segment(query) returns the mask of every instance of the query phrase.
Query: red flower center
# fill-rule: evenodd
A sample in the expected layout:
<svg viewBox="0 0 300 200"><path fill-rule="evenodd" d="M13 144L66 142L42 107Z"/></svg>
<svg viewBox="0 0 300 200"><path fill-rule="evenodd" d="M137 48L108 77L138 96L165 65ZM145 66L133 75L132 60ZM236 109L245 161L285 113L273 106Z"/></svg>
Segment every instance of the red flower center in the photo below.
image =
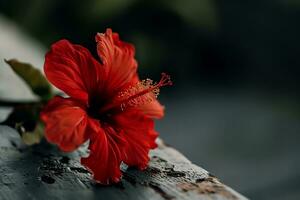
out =
<svg viewBox="0 0 300 200"><path fill-rule="evenodd" d="M113 112L113 110L107 111L109 112L101 113L99 112L99 108L103 107L108 103L104 103L107 101L102 100L97 97L95 97L90 100L89 105L87 109L87 112L90 117L101 121L102 122L109 122L109 117Z"/></svg>

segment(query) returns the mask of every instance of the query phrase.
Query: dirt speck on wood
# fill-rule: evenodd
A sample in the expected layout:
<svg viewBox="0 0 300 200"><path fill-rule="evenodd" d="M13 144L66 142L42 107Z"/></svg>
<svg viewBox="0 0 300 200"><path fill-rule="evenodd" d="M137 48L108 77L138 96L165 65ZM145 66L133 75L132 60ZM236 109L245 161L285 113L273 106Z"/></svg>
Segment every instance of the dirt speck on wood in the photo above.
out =
<svg viewBox="0 0 300 200"><path fill-rule="evenodd" d="M46 175L42 175L41 177L41 181L42 181L48 184L52 184L55 183L55 179L51 177Z"/></svg>

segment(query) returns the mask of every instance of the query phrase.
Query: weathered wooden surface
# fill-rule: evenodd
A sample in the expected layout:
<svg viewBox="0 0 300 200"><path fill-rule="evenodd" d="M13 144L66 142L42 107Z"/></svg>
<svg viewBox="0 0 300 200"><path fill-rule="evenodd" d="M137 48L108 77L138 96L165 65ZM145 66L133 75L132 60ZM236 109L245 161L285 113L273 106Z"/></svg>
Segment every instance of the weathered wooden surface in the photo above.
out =
<svg viewBox="0 0 300 200"><path fill-rule="evenodd" d="M159 141L159 148L151 152L151 161L148 168L142 172L133 169L129 169L125 172L121 183L113 186L102 186L93 182L87 170L79 164L79 156L85 153L83 149L71 154L64 154L58 151L55 147L46 143L29 148L25 147L21 142L17 133L11 128L4 126L0 126L0 199L90 199L135 199L139 200L152 199L160 199L165 200L178 199L246 199L246 198L219 182L218 179L211 175L205 170L193 164L177 151Z"/></svg>

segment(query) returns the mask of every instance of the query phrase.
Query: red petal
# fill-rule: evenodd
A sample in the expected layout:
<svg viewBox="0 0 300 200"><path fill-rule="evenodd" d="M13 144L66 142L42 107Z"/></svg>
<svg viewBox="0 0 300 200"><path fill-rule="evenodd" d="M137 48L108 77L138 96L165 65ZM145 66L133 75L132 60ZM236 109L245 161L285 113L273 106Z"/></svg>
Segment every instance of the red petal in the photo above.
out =
<svg viewBox="0 0 300 200"><path fill-rule="evenodd" d="M137 67L137 63L134 58L135 52L134 46L128 43L121 41L117 33L112 33L112 29L107 29L105 34L98 33L96 36L97 48L98 54L101 59L108 74L107 81L107 90L113 92L118 91L129 83L133 79L136 74Z"/></svg>
<svg viewBox="0 0 300 200"><path fill-rule="evenodd" d="M90 118L89 123L89 132L91 133L90 140L90 146L89 144L90 153L89 157L81 159L81 163L87 167L93 174L94 179L102 184L106 184L116 183L120 181L121 175L120 167L123 151L120 149L123 148L125 142L120 133L116 133L116 132L112 127L108 126L101 127L98 121Z"/></svg>
<svg viewBox="0 0 300 200"><path fill-rule="evenodd" d="M62 150L67 152L75 150L79 146L85 142L87 138L85 131L87 122L87 115L81 104L70 98L63 98L58 96L50 100L46 107L45 107L41 113L41 118L45 125L45 137L49 142L57 144L60 148Z"/></svg>
<svg viewBox="0 0 300 200"><path fill-rule="evenodd" d="M150 103L139 106L138 109L139 109L146 115L150 118L157 119L159 119L163 117L164 115L164 106L163 106L156 100L155 100L151 102Z"/></svg>
<svg viewBox="0 0 300 200"><path fill-rule="evenodd" d="M157 147L155 140L158 135L154 128L154 124L153 120L149 118L137 111L127 111L113 117L117 127L118 126L123 131L126 142L125 153L123 160L127 165L131 166L135 166L140 169L144 169L147 167L149 159L148 152L149 154L150 149L153 149Z"/></svg>
<svg viewBox="0 0 300 200"><path fill-rule="evenodd" d="M51 50L46 54L44 68L45 73L48 80L54 85L58 88L62 90L70 96L74 98L82 101L87 103L88 99L88 94L94 90L99 85L98 81L106 78L100 76L104 76L104 72L100 72L103 68L100 63L95 60L89 51L85 48L79 45L72 45L69 41L65 40L61 40L52 45Z"/></svg>

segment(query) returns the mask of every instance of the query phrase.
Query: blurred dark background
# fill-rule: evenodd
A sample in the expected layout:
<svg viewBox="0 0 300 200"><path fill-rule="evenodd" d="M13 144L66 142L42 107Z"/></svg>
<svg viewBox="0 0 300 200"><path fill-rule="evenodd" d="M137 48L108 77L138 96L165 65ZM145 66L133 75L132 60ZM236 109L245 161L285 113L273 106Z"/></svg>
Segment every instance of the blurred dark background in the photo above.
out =
<svg viewBox="0 0 300 200"><path fill-rule="evenodd" d="M300 0L254 0L250 1L230 0L150 0L92 0L88 1L34 0L21 1L13 0L0 0L0 15L16 24L22 30L47 48L54 42L64 37L87 47L96 55L94 37L97 32L104 32L108 26L120 34L122 39L134 43L141 76L157 79L162 71L167 72L172 75L174 86L163 90L160 99L166 106L166 117L157 123L157 128L166 142L183 152L191 161L205 168L238 191L252 199L300 199L300 134L300 106L299 89L300 61L299 57L300 49Z"/></svg>

